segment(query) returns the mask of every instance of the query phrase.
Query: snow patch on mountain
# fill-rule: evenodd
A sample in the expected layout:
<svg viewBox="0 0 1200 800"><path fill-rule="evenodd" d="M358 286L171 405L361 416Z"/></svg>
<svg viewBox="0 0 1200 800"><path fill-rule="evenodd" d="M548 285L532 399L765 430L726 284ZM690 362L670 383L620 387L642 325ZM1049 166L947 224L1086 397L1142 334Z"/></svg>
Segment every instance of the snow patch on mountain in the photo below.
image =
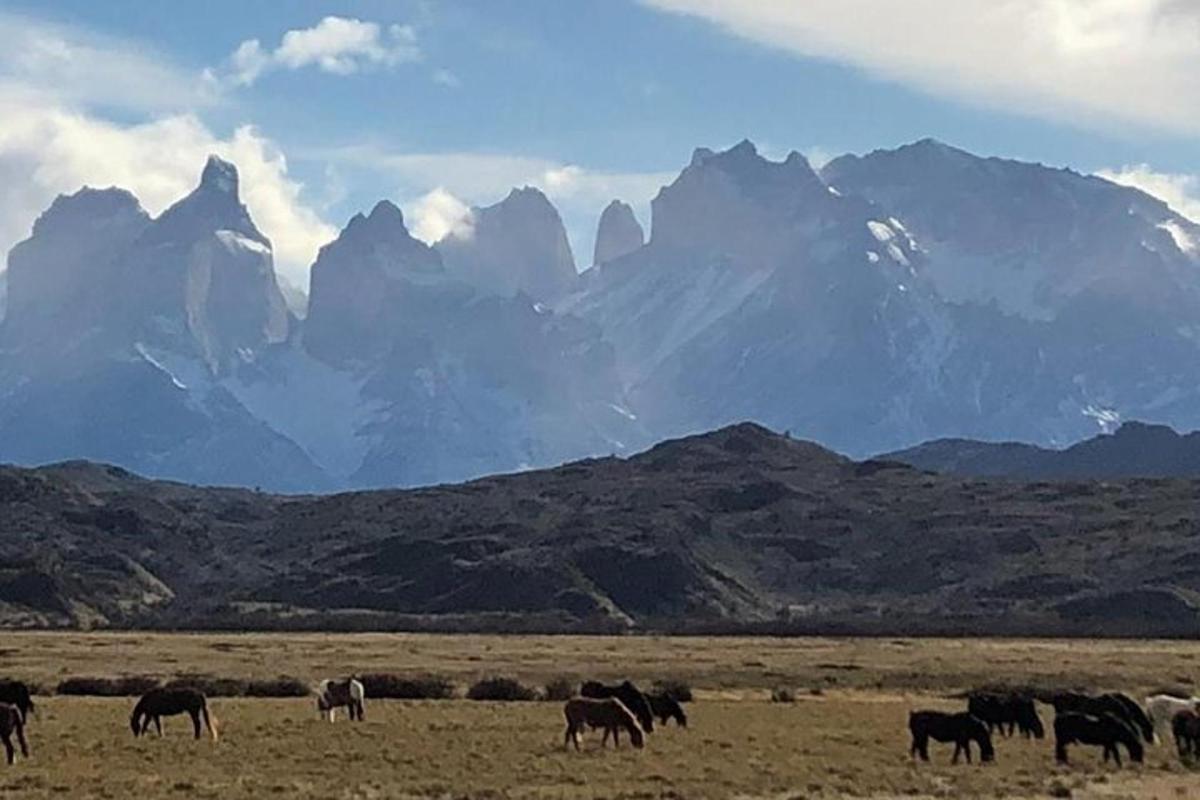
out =
<svg viewBox="0 0 1200 800"><path fill-rule="evenodd" d="M217 229L215 234L219 241L231 251L246 250L264 255L271 255L271 248L265 244L250 238L236 231L228 229Z"/></svg>
<svg viewBox="0 0 1200 800"><path fill-rule="evenodd" d="M1198 242L1174 220L1166 220L1157 225L1158 228L1165 231L1171 236L1179 250L1187 255L1196 252L1200 247L1200 242Z"/></svg>

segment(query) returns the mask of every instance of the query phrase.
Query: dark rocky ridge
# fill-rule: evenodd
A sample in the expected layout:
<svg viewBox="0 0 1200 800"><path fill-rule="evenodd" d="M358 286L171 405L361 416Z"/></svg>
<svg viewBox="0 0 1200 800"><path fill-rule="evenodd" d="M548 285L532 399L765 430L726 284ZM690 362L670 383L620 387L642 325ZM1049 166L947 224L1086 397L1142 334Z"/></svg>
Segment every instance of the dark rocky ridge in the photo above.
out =
<svg viewBox="0 0 1200 800"><path fill-rule="evenodd" d="M1113 433L1099 435L1060 450L1013 442L988 442L965 439L940 439L881 456L886 459L902 462L921 469L962 476L1013 478L1027 480L1064 480L1126 478L1200 478L1200 432L1181 434L1164 425L1130 422L1124 424Z"/></svg>
<svg viewBox="0 0 1200 800"><path fill-rule="evenodd" d="M1199 481L1171 479L1055 483L970 480L930 474L890 461L857 462L747 423L659 445L634 457L584 460L554 468L425 489L295 497L149 481L112 467L75 462L34 469L0 469L0 621L8 625L408 627L539 629L746 630L1193 635L1200 629L1200 545L1196 545Z"/></svg>

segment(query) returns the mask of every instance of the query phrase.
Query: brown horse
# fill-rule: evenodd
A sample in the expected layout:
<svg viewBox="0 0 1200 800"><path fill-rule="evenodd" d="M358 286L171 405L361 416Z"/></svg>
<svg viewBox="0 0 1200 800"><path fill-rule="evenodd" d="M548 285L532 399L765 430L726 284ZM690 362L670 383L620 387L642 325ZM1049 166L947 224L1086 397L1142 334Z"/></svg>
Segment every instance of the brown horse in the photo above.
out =
<svg viewBox="0 0 1200 800"><path fill-rule="evenodd" d="M644 747L644 734L636 718L622 702L615 698L596 699L588 698L574 698L566 702L564 710L567 726L564 738L564 747L573 740L576 750L580 749L579 734L585 726L593 729L605 728L601 746L605 746L611 733L615 746L619 746L619 731L623 728L627 731L634 746L638 748Z"/></svg>
<svg viewBox="0 0 1200 800"><path fill-rule="evenodd" d="M135 737L145 735L152 721L160 737L163 735L161 717L188 713L193 721L195 739L201 738L201 717L214 742L218 739L218 735L215 720L209 713L205 696L196 689L185 688L155 688L145 693L135 706L130 718L130 725Z"/></svg>
<svg viewBox="0 0 1200 800"><path fill-rule="evenodd" d="M0 739L3 743L6 752L7 764L15 764L15 752L12 742L12 737L15 733L23 758L29 758L28 746L24 734L24 726L23 715L20 709L13 705L6 703L0 703Z"/></svg>

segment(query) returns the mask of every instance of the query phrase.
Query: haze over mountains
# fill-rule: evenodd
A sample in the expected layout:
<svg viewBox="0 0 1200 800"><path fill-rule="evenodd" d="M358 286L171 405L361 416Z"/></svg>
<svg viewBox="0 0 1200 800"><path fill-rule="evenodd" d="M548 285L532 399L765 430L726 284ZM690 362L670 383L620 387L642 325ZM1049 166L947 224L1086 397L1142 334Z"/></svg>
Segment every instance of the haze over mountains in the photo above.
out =
<svg viewBox="0 0 1200 800"><path fill-rule="evenodd" d="M306 319L290 312L273 269L271 246L241 204L235 166L210 158L195 191L153 220L121 189L85 189L55 201L8 257L6 312L0 329L0 459L25 464L82 458L117 464L147 475L286 491L425 484L561 463L582 456L630 453L660 438L752 419L858 457L948 436L1063 445L1127 419L1150 419L1184 429L1200 428L1200 227L1138 190L1064 170L975 156L929 139L896 149L835 159L818 172L797 152L774 163L745 142L721 153L699 148L681 174L655 198L648 239L626 204L610 204L600 221L593 267L579 275L558 212L537 189L519 188L494 206L474 210L471 226L430 247L410 236L399 208L386 201L352 219L314 263Z"/></svg>

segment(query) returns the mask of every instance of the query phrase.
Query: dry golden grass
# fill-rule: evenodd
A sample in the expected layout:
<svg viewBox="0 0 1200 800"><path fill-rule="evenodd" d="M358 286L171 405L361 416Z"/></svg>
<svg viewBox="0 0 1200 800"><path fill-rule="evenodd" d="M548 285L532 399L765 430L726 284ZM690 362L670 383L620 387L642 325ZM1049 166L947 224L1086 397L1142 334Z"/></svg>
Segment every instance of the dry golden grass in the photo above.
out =
<svg viewBox="0 0 1200 800"><path fill-rule="evenodd" d="M1097 751L1074 750L1072 767L1055 766L1050 741L998 740L996 764L951 767L949 746L934 745L932 764L915 764L908 758L907 712L914 707L961 708L962 702L944 696L979 679L1023 681L1080 675L1083 682L1135 691L1189 678L1200 645L1159 642L1103 642L811 640L388 636L48 634L5 635L0 672L51 683L63 674L168 673L197 670L249 678L289 672L308 679L360 669L447 673L461 684L487 672L514 675L533 682L559 674L629 676L641 682L672 675L690 680L701 692L689 709L690 728L655 730L644 751L600 749L598 733L586 741L583 753L564 750L560 703L368 702L366 723L322 723L308 700L212 700L222 731L221 742L193 741L186 717L167 720L167 739L133 740L126 725L132 701L51 697L28 729L34 758L0 770L0 798L98 797L302 798L491 797L581 798L604 797L798 798L803 797L1034 797L1200 797L1200 776L1182 768L1169 747L1150 747L1145 765L1120 770L1100 765ZM800 699L792 705L766 702L770 686L797 685Z"/></svg>

